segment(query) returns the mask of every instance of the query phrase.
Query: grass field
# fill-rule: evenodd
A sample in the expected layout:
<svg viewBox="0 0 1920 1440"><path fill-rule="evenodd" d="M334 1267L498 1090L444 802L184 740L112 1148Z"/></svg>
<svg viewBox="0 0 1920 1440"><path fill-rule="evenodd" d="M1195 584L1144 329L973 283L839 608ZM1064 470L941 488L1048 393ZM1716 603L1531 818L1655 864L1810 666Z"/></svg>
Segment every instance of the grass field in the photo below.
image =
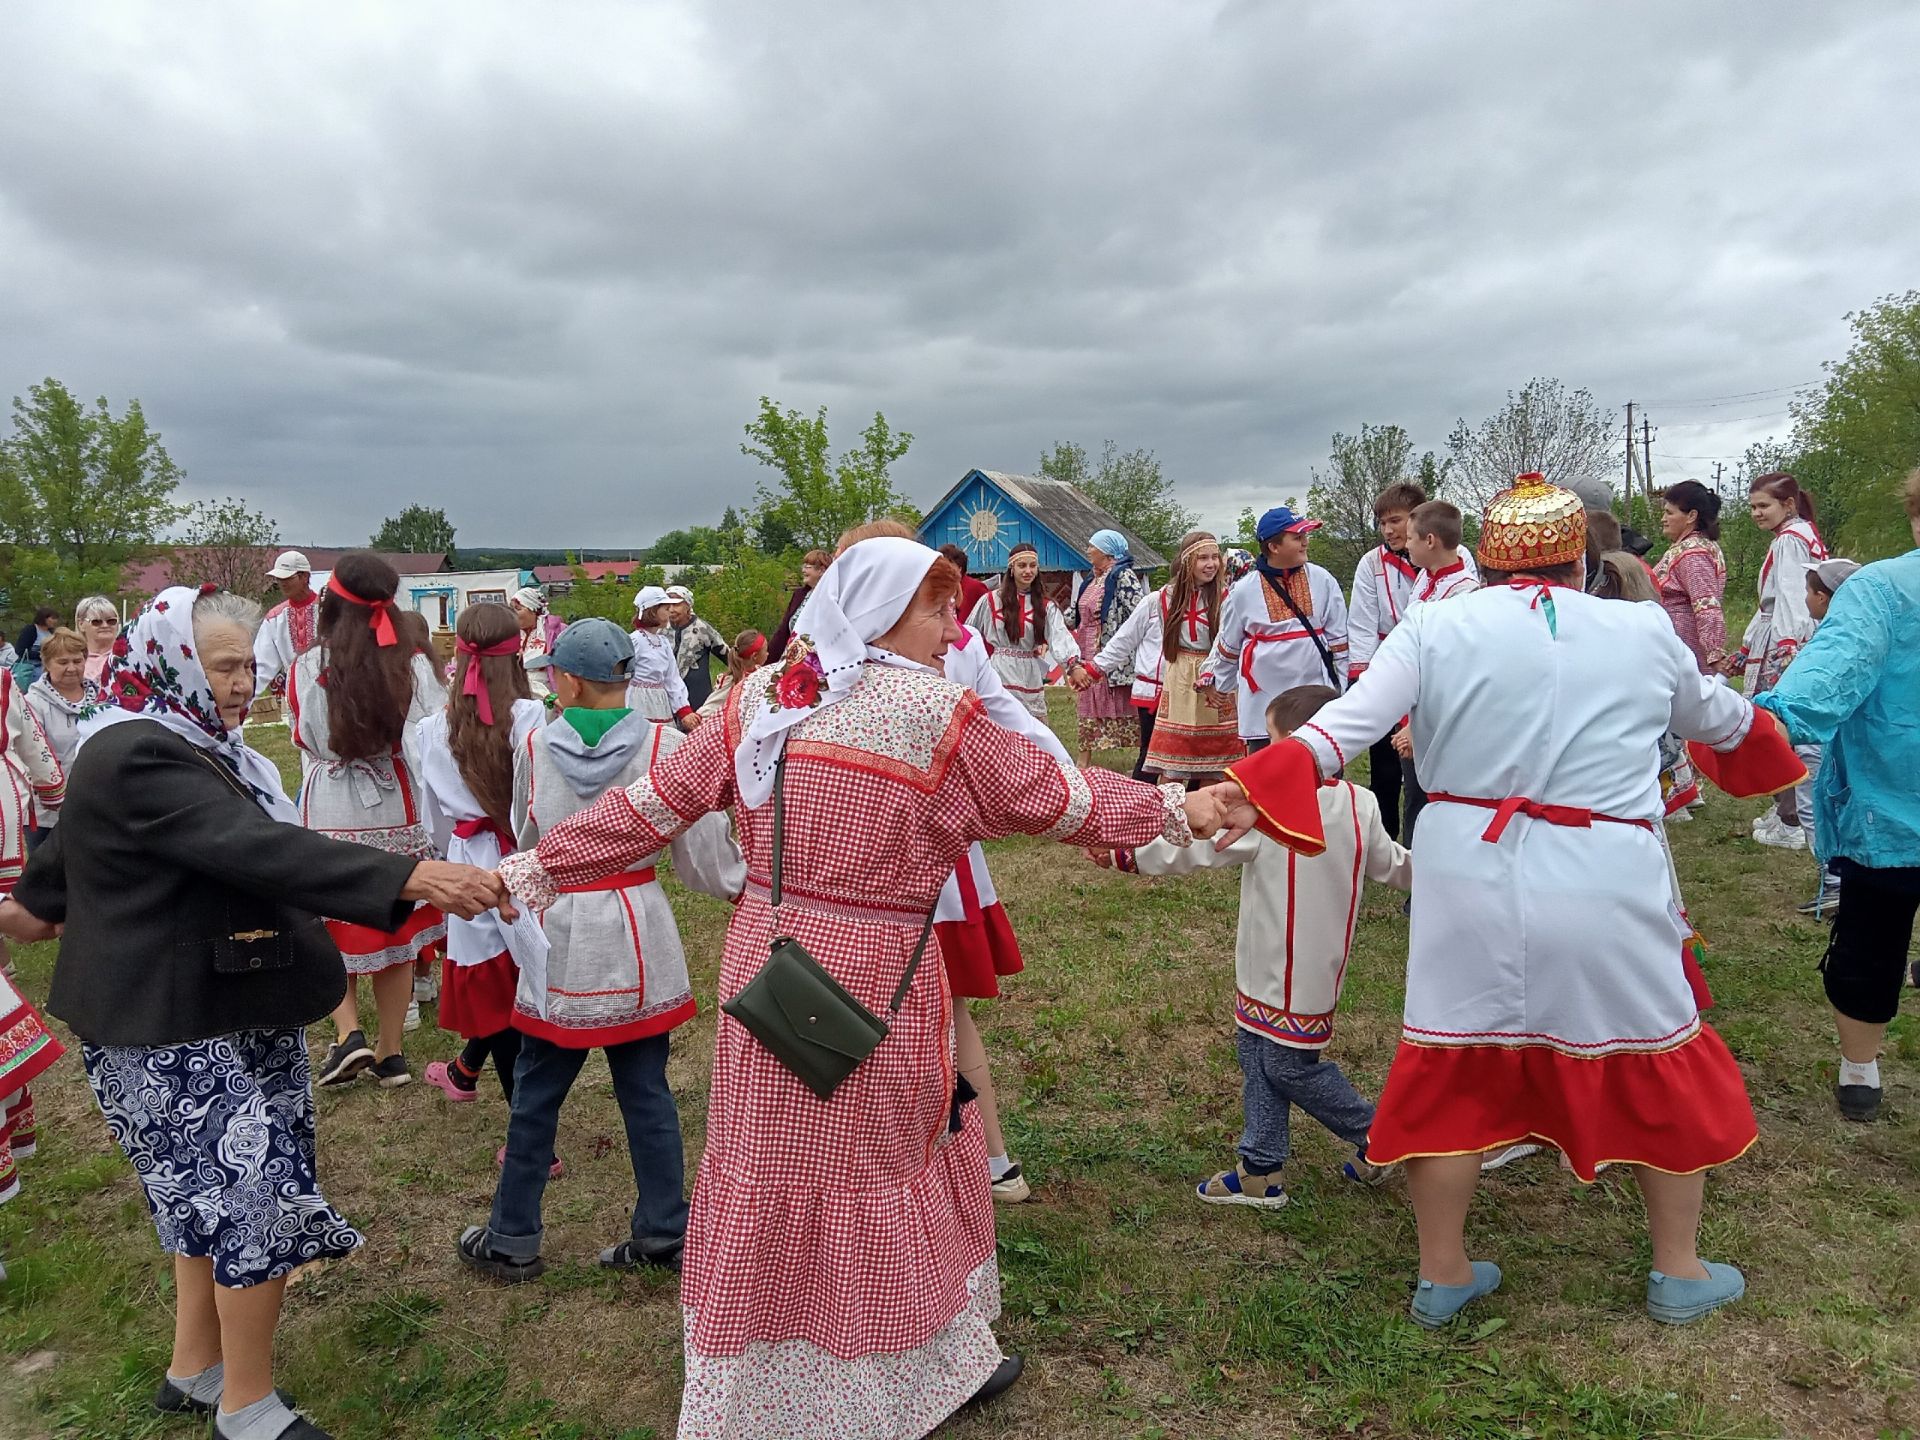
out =
<svg viewBox="0 0 1920 1440"><path fill-rule="evenodd" d="M1673 1331L1648 1322L1641 1305L1648 1258L1636 1190L1620 1177L1583 1188L1542 1157L1491 1177L1469 1225L1472 1250L1502 1263L1507 1285L1456 1332L1432 1337L1405 1320L1416 1245L1403 1185L1369 1192L1341 1181L1339 1145L1306 1122L1298 1127L1287 1210L1263 1215L1196 1204L1191 1183L1232 1158L1240 1107L1228 1012L1238 882L1229 874L1158 883L1099 871L1065 848L1022 841L992 846L992 867L1030 962L999 1002L978 1007L1015 1149L1037 1186L1033 1202L999 1212L1005 1345L1030 1357L1028 1378L1003 1402L942 1432L963 1440L1003 1437L1567 1436L1894 1437L1920 1432L1920 1085L1920 1029L1906 1016L1889 1038L1885 1121L1869 1128L1842 1124L1829 1101L1836 1053L1815 973L1825 929L1792 910L1812 889L1812 861L1746 839L1755 804L1713 799L1701 820L1674 831L1683 884L1711 951L1716 1023L1743 1064L1762 1125L1759 1147L1710 1182L1703 1251L1747 1269L1749 1299L1699 1326ZM462 1226L484 1220L505 1113L496 1090L457 1110L421 1083L393 1093L364 1085L319 1095L322 1183L370 1243L294 1288L281 1336L282 1384L349 1440L637 1440L674 1433L681 1320L672 1281L600 1274L593 1252L623 1235L631 1182L604 1062L593 1061L562 1120L560 1149L572 1172L548 1191L548 1277L531 1287L499 1289L458 1266L452 1244ZM0 1248L13 1277L0 1291L0 1437L142 1437L194 1433L143 1408L169 1353L169 1280L132 1173L113 1147L72 1056L40 1083L43 1138L19 1200L0 1210ZM1376 1094L1396 1036L1407 931L1397 892L1369 892L1333 1053ZM699 1154L713 1019L710 1012L676 1034L674 1067L691 1160ZM726 909L670 885L704 1004L710 1002ZM53 947L33 946L17 957L27 993L44 999ZM414 1069L458 1047L430 1026L409 1039Z"/></svg>

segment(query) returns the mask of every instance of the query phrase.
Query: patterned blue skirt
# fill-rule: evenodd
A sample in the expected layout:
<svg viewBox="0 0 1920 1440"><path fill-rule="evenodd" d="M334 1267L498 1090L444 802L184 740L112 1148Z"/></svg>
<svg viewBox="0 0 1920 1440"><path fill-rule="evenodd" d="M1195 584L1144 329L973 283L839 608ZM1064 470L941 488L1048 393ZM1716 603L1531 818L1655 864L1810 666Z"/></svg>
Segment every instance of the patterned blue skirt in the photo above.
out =
<svg viewBox="0 0 1920 1440"><path fill-rule="evenodd" d="M263 1028L165 1047L82 1045L82 1057L92 1088L112 1134L140 1177L163 1250L191 1257L212 1257L216 1284L236 1289L270 1281L312 1260L345 1255L362 1243L362 1237L320 1194L316 1180L313 1093L303 1030Z"/></svg>

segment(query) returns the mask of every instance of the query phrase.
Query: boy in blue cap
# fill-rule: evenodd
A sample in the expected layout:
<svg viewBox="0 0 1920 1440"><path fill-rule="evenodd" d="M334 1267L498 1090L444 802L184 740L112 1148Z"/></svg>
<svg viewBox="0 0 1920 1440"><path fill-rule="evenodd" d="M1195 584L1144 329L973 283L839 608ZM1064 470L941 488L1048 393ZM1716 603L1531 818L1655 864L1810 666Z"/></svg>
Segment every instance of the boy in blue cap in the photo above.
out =
<svg viewBox="0 0 1920 1440"><path fill-rule="evenodd" d="M655 879L655 855L616 875L562 892L541 918L550 947L543 974L526 965L520 972L512 1023L524 1035L502 1168L488 1225L468 1227L457 1246L464 1263L508 1284L531 1280L543 1273L541 1203L553 1160L558 1114L591 1049L605 1049L628 1139L638 1194L628 1238L600 1253L600 1265L623 1270L645 1265L677 1270L686 1224L682 1139L677 1110L666 1076L669 1032L696 1013L685 957L668 900ZM560 712L555 721L534 731L515 758L513 820L519 847L530 850L546 830L597 801L607 790L631 785L685 739L679 729L626 707L634 651L630 636L606 619L576 621L560 634L549 654L526 662L548 669ZM675 873L686 887L733 902L745 886L745 865L722 812L702 818L670 844Z"/></svg>
<svg viewBox="0 0 1920 1440"><path fill-rule="evenodd" d="M1322 524L1281 505L1262 514L1255 530L1262 552L1253 571L1236 582L1221 607L1219 637L1199 682L1223 689L1237 687L1240 737L1252 752L1269 744L1263 720L1270 702L1285 691L1304 685L1327 685L1339 692L1347 679L1348 615L1340 584L1330 572L1307 561L1307 536Z"/></svg>

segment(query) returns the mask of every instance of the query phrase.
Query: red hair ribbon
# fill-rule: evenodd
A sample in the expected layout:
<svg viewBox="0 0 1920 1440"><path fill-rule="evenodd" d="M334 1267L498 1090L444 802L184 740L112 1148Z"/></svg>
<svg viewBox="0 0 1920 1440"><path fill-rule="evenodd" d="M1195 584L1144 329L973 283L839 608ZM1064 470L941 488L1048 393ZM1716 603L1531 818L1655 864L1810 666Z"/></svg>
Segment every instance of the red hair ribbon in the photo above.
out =
<svg viewBox="0 0 1920 1440"><path fill-rule="evenodd" d="M746 659L752 659L765 653L768 641L762 634L756 641L740 650L741 656Z"/></svg>
<svg viewBox="0 0 1920 1440"><path fill-rule="evenodd" d="M392 598L370 601L357 596L342 587L336 577L329 579L327 588L332 593L348 603L371 610L369 624L374 633L378 646L384 648L397 644L397 634L392 615L394 604Z"/></svg>
<svg viewBox="0 0 1920 1440"><path fill-rule="evenodd" d="M521 646L520 637L514 636L487 647L477 647L463 639L456 640L455 651L470 657L462 686L462 693L475 699L478 716L483 724L492 727L495 719L488 687L478 664L472 662L483 656L496 657L517 654Z"/></svg>

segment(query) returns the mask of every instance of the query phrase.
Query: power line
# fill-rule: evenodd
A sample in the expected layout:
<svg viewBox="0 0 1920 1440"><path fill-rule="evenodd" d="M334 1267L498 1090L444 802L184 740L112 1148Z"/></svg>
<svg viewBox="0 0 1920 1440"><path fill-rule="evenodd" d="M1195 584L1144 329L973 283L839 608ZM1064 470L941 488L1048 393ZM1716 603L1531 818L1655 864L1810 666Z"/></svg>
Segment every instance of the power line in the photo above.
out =
<svg viewBox="0 0 1920 1440"><path fill-rule="evenodd" d="M1771 412L1760 412L1741 416L1723 417L1703 421L1670 423L1667 428L1681 429L1690 428L1707 428L1741 423L1745 421L1778 417L1792 414L1790 410L1783 409Z"/></svg>
<svg viewBox="0 0 1920 1440"><path fill-rule="evenodd" d="M1703 408L1741 401L1748 401L1792 393L1822 383L1817 379L1797 384L1747 392L1743 392L1694 400L1669 400L1650 402L1641 402L1649 407L1690 408Z"/></svg>

